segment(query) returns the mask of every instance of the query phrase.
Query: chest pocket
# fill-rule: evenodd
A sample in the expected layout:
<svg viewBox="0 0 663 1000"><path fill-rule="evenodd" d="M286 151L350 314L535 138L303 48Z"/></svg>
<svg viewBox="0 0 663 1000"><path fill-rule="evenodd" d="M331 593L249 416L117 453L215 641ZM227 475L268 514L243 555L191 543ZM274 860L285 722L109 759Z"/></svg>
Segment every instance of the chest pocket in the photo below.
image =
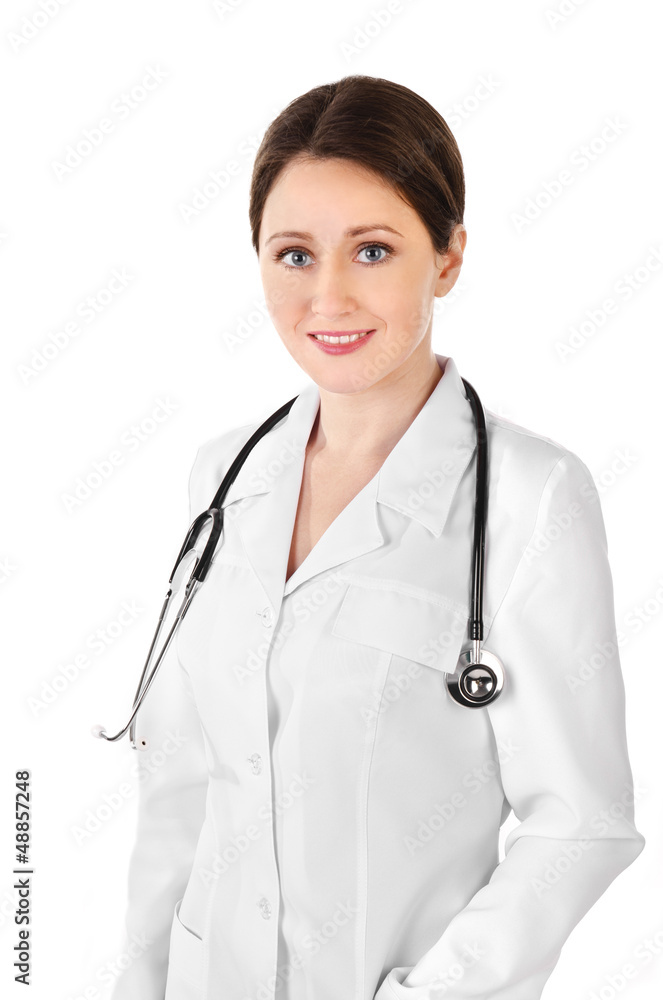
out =
<svg viewBox="0 0 663 1000"><path fill-rule="evenodd" d="M392 581L371 579L361 583L350 582L332 629L332 635L380 649L446 673L454 673L460 652L465 640L469 644L467 615L459 608L434 595L426 596Z"/></svg>

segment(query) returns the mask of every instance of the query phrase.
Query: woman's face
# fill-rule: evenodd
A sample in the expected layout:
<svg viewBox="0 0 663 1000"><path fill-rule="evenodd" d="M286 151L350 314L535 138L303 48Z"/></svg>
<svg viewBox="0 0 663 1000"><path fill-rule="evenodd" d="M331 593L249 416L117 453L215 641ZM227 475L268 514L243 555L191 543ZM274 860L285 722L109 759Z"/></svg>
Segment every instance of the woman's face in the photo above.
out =
<svg viewBox="0 0 663 1000"><path fill-rule="evenodd" d="M444 257L435 253L429 234L416 212L375 174L343 159L313 161L300 159L292 162L281 174L266 199L259 237L259 262L269 315L293 360L321 387L332 392L359 392L380 381L398 378L398 369L407 362L407 371L419 364L430 370L433 299L446 294L457 280L466 239L465 226L457 225L451 251ZM315 332L340 335L358 331L371 333L340 353L331 353L311 335Z"/></svg>

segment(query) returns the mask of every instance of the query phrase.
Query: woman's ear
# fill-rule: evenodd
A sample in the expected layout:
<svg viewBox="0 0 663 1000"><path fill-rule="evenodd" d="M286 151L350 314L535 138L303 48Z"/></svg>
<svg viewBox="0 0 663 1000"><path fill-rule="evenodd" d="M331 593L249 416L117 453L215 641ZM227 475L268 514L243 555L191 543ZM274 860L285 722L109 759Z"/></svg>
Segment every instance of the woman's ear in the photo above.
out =
<svg viewBox="0 0 663 1000"><path fill-rule="evenodd" d="M463 260L463 255L467 240L467 231L463 223L457 223L452 232L449 248L445 254L436 256L436 265L439 269L435 290L435 297L442 297L448 293L454 285L459 275Z"/></svg>

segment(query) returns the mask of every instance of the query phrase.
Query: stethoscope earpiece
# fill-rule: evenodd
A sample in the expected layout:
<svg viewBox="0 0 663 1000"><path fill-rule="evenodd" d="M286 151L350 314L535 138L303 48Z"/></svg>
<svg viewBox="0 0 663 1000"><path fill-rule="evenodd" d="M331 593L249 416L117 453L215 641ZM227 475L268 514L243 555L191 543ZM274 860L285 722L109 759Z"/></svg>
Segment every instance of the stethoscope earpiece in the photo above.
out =
<svg viewBox="0 0 663 1000"><path fill-rule="evenodd" d="M503 690L505 678L504 668L498 657L481 648L478 659L471 648L461 652L456 670L453 674L445 674L445 682L450 695L456 702L466 707L483 707L493 702Z"/></svg>

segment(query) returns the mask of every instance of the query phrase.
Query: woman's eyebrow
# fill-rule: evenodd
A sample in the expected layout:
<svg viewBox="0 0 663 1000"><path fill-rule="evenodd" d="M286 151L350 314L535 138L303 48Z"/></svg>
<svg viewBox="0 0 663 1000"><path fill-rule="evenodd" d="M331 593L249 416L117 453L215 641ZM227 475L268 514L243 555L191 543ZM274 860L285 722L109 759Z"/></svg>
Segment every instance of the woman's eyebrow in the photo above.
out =
<svg viewBox="0 0 663 1000"><path fill-rule="evenodd" d="M402 234L390 226L382 222L377 224L370 224L353 227L345 231L344 237L348 238L352 238L371 231L380 230L389 232L402 237ZM277 238L294 238L308 240L313 240L314 238L311 233L298 231L284 231L273 234L266 242L265 246Z"/></svg>

